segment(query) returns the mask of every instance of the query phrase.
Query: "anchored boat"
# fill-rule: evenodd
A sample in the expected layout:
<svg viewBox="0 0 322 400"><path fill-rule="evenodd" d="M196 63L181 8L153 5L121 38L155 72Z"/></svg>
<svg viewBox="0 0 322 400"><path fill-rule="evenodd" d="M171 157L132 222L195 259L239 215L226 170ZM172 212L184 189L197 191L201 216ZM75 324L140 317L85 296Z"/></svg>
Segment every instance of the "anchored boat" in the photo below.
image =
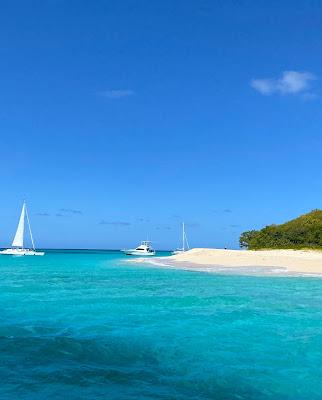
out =
<svg viewBox="0 0 322 400"><path fill-rule="evenodd" d="M122 250L126 255L145 256L153 256L155 255L155 251L152 247L151 245L151 241L147 241L149 240L145 241L142 241L140 245L134 249L130 249Z"/></svg>
<svg viewBox="0 0 322 400"><path fill-rule="evenodd" d="M172 252L173 255L180 254L186 251L187 250L189 250L189 245L185 231L185 224L183 221L182 226L182 248L179 248L173 251Z"/></svg>
<svg viewBox="0 0 322 400"><path fill-rule="evenodd" d="M45 254L44 252L36 251L32 234L26 203L24 201L23 205L18 225L17 229L11 248L0 251L0 255L5 255L26 256L42 256ZM32 245L32 249L26 248L24 247L25 225L25 221L26 219L29 230L30 237Z"/></svg>

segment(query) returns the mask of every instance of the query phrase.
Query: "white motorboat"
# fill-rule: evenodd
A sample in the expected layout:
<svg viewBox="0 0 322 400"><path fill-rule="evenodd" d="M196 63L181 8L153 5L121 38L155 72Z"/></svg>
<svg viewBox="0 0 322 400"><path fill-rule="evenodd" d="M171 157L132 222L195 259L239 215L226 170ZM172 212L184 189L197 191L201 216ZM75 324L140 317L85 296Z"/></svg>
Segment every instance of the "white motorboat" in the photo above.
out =
<svg viewBox="0 0 322 400"><path fill-rule="evenodd" d="M189 250L189 245L185 231L185 224L183 221L182 226L182 248L179 248L173 251L172 252L173 255L180 254L186 251L187 250Z"/></svg>
<svg viewBox="0 0 322 400"><path fill-rule="evenodd" d="M32 234L26 203L24 201L23 205L18 225L16 233L14 239L12 243L12 247L4 250L0 251L0 255L28 256L42 256L45 254L44 252L36 251ZM25 222L25 218L27 221L32 247L31 249L24 247Z"/></svg>
<svg viewBox="0 0 322 400"><path fill-rule="evenodd" d="M128 249L122 250L126 255L143 256L153 256L155 255L155 251L152 247L151 245L151 241L145 240L147 241L142 241L140 245L134 249Z"/></svg>

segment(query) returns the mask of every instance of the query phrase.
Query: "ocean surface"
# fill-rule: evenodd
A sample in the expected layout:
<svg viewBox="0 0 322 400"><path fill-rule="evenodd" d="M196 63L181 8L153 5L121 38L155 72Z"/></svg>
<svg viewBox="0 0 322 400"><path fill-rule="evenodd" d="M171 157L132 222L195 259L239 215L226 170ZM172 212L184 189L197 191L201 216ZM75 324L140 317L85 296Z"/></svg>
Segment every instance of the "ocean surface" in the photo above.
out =
<svg viewBox="0 0 322 400"><path fill-rule="evenodd" d="M50 251L43 257L22 257L0 256L0 399L78 399L203 399L250 400L272 399L313 400L322 398L322 279L303 277L262 277L215 274L174 270L127 263L128 258L115 251Z"/></svg>

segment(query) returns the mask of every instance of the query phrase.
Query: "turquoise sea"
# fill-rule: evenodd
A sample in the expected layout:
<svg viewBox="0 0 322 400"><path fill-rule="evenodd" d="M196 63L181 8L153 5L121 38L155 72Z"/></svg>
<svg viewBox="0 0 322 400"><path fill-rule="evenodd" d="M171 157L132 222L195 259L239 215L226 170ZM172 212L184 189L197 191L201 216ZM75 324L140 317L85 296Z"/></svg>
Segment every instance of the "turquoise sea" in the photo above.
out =
<svg viewBox="0 0 322 400"><path fill-rule="evenodd" d="M43 257L0 257L0 399L7 399L179 399L257 399L302 399L322 399L322 279L294 277L259 277L201 273L159 268L127 263L127 258L118 252L108 251L50 251Z"/></svg>

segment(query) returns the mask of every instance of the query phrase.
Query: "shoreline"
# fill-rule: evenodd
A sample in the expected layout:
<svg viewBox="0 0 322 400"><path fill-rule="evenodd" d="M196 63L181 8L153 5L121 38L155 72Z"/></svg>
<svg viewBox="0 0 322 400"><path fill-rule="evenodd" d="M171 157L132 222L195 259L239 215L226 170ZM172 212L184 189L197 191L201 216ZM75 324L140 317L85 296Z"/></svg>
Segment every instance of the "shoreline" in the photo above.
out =
<svg viewBox="0 0 322 400"><path fill-rule="evenodd" d="M160 267L202 272L215 273L241 274L246 275L275 276L299 276L322 277L322 252L314 250L231 250L196 248L180 254L166 257L144 258L131 260L131 262L146 263Z"/></svg>

